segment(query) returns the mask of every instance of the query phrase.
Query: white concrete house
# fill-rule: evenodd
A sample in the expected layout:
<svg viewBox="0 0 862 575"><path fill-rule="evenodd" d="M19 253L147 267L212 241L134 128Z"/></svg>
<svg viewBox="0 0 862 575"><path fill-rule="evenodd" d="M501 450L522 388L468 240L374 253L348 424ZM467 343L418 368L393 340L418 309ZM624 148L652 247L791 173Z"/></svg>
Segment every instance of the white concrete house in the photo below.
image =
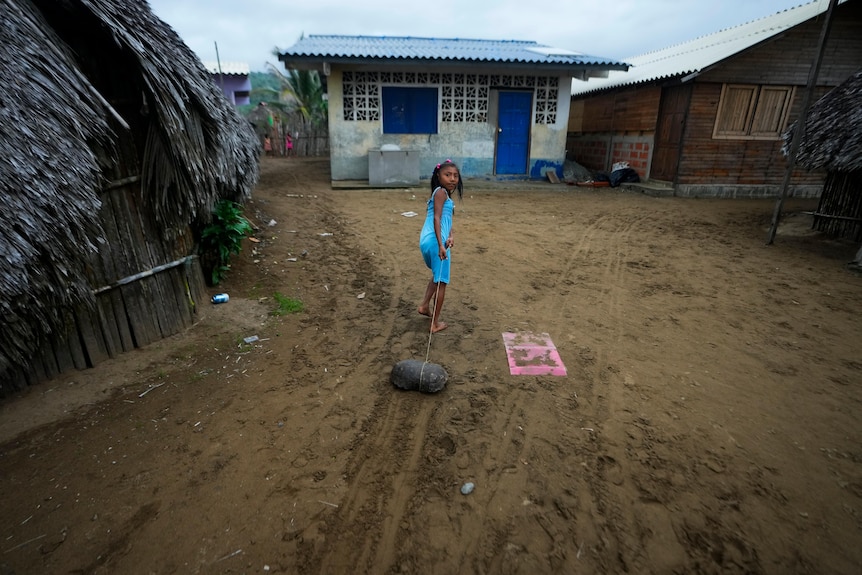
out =
<svg viewBox="0 0 862 575"><path fill-rule="evenodd" d="M382 186L412 184L429 177L434 165L447 158L459 163L464 178L513 179L543 178L549 170L561 175L564 162L571 90L573 78L606 77L609 70L628 70L628 64L544 46L530 41L324 35L309 35L278 56L286 69L316 69L324 77L328 91L331 168L333 182L359 180Z"/></svg>

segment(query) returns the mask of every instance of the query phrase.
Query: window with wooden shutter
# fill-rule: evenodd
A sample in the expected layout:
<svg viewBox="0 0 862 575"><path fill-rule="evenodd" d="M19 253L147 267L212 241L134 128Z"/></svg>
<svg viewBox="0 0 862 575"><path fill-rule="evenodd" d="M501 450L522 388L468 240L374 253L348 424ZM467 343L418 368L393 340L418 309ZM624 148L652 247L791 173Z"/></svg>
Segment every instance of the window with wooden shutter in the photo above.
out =
<svg viewBox="0 0 862 575"><path fill-rule="evenodd" d="M787 86L768 86L725 84L722 89L713 135L717 139L779 139L785 127L795 88Z"/></svg>
<svg viewBox="0 0 862 575"><path fill-rule="evenodd" d="M750 131L751 137L763 137L778 138L784 130L793 92L793 88L785 87L762 86L760 91Z"/></svg>

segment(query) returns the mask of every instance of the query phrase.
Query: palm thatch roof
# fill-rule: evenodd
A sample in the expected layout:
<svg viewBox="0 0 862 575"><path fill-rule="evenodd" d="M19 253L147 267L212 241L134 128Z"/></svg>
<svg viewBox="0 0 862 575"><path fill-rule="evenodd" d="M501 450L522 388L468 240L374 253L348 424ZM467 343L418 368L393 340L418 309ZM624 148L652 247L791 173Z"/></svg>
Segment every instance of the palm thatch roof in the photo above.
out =
<svg viewBox="0 0 862 575"><path fill-rule="evenodd" d="M154 16L147 3L134 0L0 0L0 139L4 147L0 159L0 261L0 375L12 365L25 365L33 346L56 326L65 309L94 303L93 295L85 274L89 259L106 240L99 218L100 194L132 120L127 109L121 114L102 92L106 86L131 86L143 104L136 112L138 124L148 126L141 138L139 166L143 202L168 235L188 225L208 222L212 206L220 199L247 200L258 177L258 142L246 121L240 117L212 81L204 66L171 28ZM124 66L104 64L122 61Z"/></svg>
<svg viewBox="0 0 862 575"><path fill-rule="evenodd" d="M808 169L821 169L838 172L850 172L862 169L862 68L840 85L834 88L810 107L797 153L796 163ZM784 152L788 154L795 127L795 123L784 133Z"/></svg>

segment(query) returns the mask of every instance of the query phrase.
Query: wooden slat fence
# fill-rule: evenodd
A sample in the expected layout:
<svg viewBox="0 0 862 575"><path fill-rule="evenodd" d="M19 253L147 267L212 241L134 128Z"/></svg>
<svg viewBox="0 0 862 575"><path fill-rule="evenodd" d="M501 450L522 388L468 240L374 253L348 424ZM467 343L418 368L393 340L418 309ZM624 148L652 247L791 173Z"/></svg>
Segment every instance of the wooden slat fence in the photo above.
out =
<svg viewBox="0 0 862 575"><path fill-rule="evenodd" d="M830 172L827 176L817 209L813 214L813 228L834 237L850 238L857 242L862 240L862 170L853 172Z"/></svg>
<svg viewBox="0 0 862 575"><path fill-rule="evenodd" d="M100 214L107 241L92 258L88 273L96 302L95 309L62 310L65 327L35 347L29 370L18 369L4 375L5 380L0 387L0 396L55 377L70 370L92 367L107 359L180 332L193 324L199 305L206 300L208 291L194 245L190 228L168 241L141 201L139 177L125 177L103 188Z"/></svg>
<svg viewBox="0 0 862 575"><path fill-rule="evenodd" d="M300 132L299 136L294 139L294 145L297 156L309 156L316 157L329 155L329 138L327 129L321 129L308 132Z"/></svg>

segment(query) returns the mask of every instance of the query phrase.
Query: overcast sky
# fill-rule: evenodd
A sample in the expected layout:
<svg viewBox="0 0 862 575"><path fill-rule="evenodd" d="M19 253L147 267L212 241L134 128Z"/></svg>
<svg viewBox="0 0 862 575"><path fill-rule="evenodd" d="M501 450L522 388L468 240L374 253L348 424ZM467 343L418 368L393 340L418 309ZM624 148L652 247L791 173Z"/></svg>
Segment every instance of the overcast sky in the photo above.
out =
<svg viewBox="0 0 862 575"><path fill-rule="evenodd" d="M216 43L221 62L246 62L253 71L265 71L267 62L281 66L271 51L276 47L286 50L303 35L326 34L527 40L590 55L622 60L776 13L807 2L803 0L725 0L714 2L699 0L495 0L441 0L420 3L414 0L197 0L149 0L154 13L174 29L188 46L204 61L216 61ZM814 0L826 4L829 0Z"/></svg>

